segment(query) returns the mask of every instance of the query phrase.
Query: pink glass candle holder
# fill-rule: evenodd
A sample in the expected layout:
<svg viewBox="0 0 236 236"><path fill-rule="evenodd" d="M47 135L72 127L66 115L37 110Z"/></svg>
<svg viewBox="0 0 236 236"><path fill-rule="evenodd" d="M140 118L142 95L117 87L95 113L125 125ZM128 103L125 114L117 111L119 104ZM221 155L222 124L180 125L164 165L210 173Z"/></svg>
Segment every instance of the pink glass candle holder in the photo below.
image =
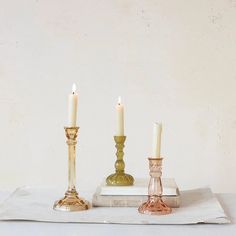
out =
<svg viewBox="0 0 236 236"><path fill-rule="evenodd" d="M150 176L151 176L148 188L148 198L147 202L143 203L138 209L139 213L151 215L161 215L170 214L173 210L165 204L162 199L162 196L163 190L161 178L162 172L162 159L164 158L148 158L149 162Z"/></svg>

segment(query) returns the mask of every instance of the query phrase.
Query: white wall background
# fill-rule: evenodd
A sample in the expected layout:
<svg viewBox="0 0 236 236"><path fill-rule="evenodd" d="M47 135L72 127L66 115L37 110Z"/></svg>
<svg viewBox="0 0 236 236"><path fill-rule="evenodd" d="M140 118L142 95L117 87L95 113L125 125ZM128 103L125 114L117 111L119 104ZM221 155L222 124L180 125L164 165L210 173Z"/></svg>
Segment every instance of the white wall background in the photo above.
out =
<svg viewBox="0 0 236 236"><path fill-rule="evenodd" d="M113 137L115 126L115 106L118 95L123 97L126 108L126 131L127 139L125 151L126 171L137 177L148 177L148 167L147 158L151 152L153 121L162 121L164 126L162 152L165 157L163 175L175 177L181 189L210 185L215 192L236 192L236 102L236 0L209 0L205 1L185 0L174 1L170 0L113 0L109 1L85 0L48 0L0 0L0 131L0 188L12 188L27 184L34 185L60 185L66 188L67 182L67 147L65 143L64 126L67 119L67 95L70 91L72 83L76 82L79 89L79 116L78 121L80 128L78 147L77 169L78 187L94 189L102 179L112 172L115 159L115 151Z"/></svg>

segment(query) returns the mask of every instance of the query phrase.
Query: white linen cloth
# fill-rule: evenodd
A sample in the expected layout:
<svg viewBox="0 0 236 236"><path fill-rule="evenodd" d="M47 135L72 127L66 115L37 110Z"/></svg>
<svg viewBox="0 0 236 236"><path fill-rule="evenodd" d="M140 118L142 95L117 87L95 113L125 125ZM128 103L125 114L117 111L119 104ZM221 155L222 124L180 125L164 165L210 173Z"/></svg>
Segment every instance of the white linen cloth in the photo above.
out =
<svg viewBox="0 0 236 236"><path fill-rule="evenodd" d="M106 223L129 224L186 224L209 223L231 223L218 201L209 188L205 188L185 191L181 191L181 206L177 209L173 209L173 214L158 216L152 216L139 214L136 208L100 207L93 208L89 210L80 212L60 212L52 209L55 200L63 197L64 193L55 189L41 188L22 187L13 192L0 206L0 220L25 220L32 221L55 222L67 222L90 223ZM88 200L92 197L82 193L80 195Z"/></svg>

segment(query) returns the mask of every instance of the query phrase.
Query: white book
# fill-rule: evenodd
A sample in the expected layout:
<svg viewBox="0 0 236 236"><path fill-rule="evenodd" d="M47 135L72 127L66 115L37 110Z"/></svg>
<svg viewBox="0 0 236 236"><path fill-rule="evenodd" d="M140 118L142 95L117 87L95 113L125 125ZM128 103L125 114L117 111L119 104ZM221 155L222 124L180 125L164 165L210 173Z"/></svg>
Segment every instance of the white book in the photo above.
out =
<svg viewBox="0 0 236 236"><path fill-rule="evenodd" d="M109 196L116 195L121 195L132 196L136 195L137 196L141 195L143 196L148 195L148 189L149 179L143 179L139 178L141 179L135 179L134 185L132 186L110 186L106 185L106 182L104 181L101 186L101 190L100 195L111 195ZM174 179L172 178L162 178L163 191L163 195L166 196L174 196L178 195L178 188L176 183Z"/></svg>
<svg viewBox="0 0 236 236"><path fill-rule="evenodd" d="M130 196L122 195L100 195L100 190L99 187L93 196L92 203L94 207L137 207L141 205L143 203L147 201L148 197L149 196L135 195L128 195ZM163 196L162 199L168 206L174 208L178 208L180 205L180 196L178 192L178 195L174 196Z"/></svg>

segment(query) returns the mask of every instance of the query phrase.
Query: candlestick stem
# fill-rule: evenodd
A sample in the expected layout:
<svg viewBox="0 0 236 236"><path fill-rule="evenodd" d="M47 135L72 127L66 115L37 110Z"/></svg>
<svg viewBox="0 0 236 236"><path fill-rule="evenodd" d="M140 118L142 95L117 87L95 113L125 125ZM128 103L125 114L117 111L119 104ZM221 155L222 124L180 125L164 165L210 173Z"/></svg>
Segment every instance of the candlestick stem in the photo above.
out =
<svg viewBox="0 0 236 236"><path fill-rule="evenodd" d="M68 149L68 188L65 194L64 198L63 198L58 201L56 201L53 208L56 210L67 211L80 211L89 209L90 205L89 202L86 201L82 199L78 196L78 192L76 190L76 164L75 166L76 160L76 153L77 135L79 127L65 127L65 131L67 139Z"/></svg>
<svg viewBox="0 0 236 236"><path fill-rule="evenodd" d="M70 144L67 140L68 146L68 178L68 191L75 191L76 181L76 165L75 167L76 161L76 150L75 148L76 141L73 142L75 142L74 144Z"/></svg>

